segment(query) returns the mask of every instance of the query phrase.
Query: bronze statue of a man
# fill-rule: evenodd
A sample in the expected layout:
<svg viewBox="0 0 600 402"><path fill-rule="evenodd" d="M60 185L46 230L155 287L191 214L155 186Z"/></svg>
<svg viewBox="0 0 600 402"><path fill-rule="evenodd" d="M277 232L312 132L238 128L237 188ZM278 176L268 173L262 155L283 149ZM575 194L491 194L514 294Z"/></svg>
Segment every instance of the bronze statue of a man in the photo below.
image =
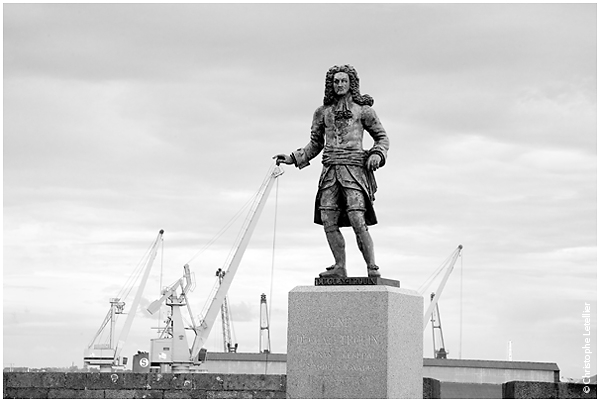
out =
<svg viewBox="0 0 600 402"><path fill-rule="evenodd" d="M315 157L323 150L322 162L323 166L316 198L314 222L323 226L335 263L320 274L320 277L347 277L346 266L345 241L339 228L351 226L356 235L357 243L367 265L368 277L380 277L375 260L373 242L367 227L377 223L373 207L374 195L377 188L373 172L378 168L384 166L389 146L389 139L372 106L374 102L370 95L360 95L358 74L352 66L344 65L331 67L326 75L324 104L314 112L311 130L310 142L306 146L295 151L289 155L279 154L273 157L277 163L293 164L300 169L309 165L309 161ZM374 141L372 148L367 151L362 148L364 129L370 134Z"/></svg>

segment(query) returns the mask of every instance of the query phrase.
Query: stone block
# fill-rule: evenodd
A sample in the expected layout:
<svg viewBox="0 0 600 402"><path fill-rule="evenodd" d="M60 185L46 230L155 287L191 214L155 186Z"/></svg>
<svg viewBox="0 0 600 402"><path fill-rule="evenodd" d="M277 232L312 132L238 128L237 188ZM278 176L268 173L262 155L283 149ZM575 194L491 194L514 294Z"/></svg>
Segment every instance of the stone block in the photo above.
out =
<svg viewBox="0 0 600 402"><path fill-rule="evenodd" d="M267 375L253 374L237 375L232 374L223 376L223 390L231 390L268 391L270 390L275 391L285 391L285 383L281 375Z"/></svg>
<svg viewBox="0 0 600 402"><path fill-rule="evenodd" d="M104 399L105 397L105 391L103 390L76 390L77 394L78 395L74 398L77 399Z"/></svg>
<svg viewBox="0 0 600 402"><path fill-rule="evenodd" d="M42 378L38 373L16 372L10 373L2 373L5 379L4 384L5 388L9 387L16 388L39 388L43 387Z"/></svg>
<svg viewBox="0 0 600 402"><path fill-rule="evenodd" d="M198 374L194 374L194 389L207 390L224 390L224 379L228 374L216 374L200 373Z"/></svg>
<svg viewBox="0 0 600 402"><path fill-rule="evenodd" d="M42 388L5 388L3 393L4 399L47 399L49 393L48 389Z"/></svg>
<svg viewBox="0 0 600 402"><path fill-rule="evenodd" d="M86 389L121 389L125 388L125 373L87 373L86 382Z"/></svg>
<svg viewBox="0 0 600 402"><path fill-rule="evenodd" d="M194 388L194 374L190 373L178 373L173 375L173 377L170 382L171 384L171 389L177 389L190 390Z"/></svg>
<svg viewBox="0 0 600 402"><path fill-rule="evenodd" d="M218 391L207 391L207 399L253 399L253 394L249 391L230 391L224 390Z"/></svg>
<svg viewBox="0 0 600 402"><path fill-rule="evenodd" d="M136 390L130 390L120 389L118 390L113 389L109 390L105 390L105 398L108 399L134 399L136 394Z"/></svg>
<svg viewBox="0 0 600 402"><path fill-rule="evenodd" d="M435 379L429 378L423 378L423 399L441 399L441 388L440 381Z"/></svg>
<svg viewBox="0 0 600 402"><path fill-rule="evenodd" d="M47 372L41 373L42 381L42 386L45 388L64 388L66 382L65 380L66 376L64 372Z"/></svg>
<svg viewBox="0 0 600 402"><path fill-rule="evenodd" d="M253 391L253 399L286 399L286 392L284 391Z"/></svg>
<svg viewBox="0 0 600 402"><path fill-rule="evenodd" d="M373 286L342 286L296 287L289 293L288 314L287 381L287 394L289 398L331 399L338 398L348 399L403 398L419 399L423 397L423 298L414 291L395 287L377 285Z"/></svg>
<svg viewBox="0 0 600 402"><path fill-rule="evenodd" d="M171 382L175 375L170 373L149 373L148 375L149 389L171 389Z"/></svg>
<svg viewBox="0 0 600 402"><path fill-rule="evenodd" d="M49 389L48 395L48 399L104 399L104 390L91 390L69 389Z"/></svg>
<svg viewBox="0 0 600 402"><path fill-rule="evenodd" d="M164 399L207 399L207 391L203 390L186 390L181 389L177 390L164 390Z"/></svg>
<svg viewBox="0 0 600 402"><path fill-rule="evenodd" d="M561 383L559 387L559 392L558 399L597 399L597 384L589 384L589 385L578 383Z"/></svg>
<svg viewBox="0 0 600 402"><path fill-rule="evenodd" d="M597 399L597 385L593 384L588 385L571 383L543 382L512 381L503 384L502 391L502 395L503 399Z"/></svg>
<svg viewBox="0 0 600 402"><path fill-rule="evenodd" d="M164 390L143 390L114 389L110 390L105 390L105 399L163 399Z"/></svg>
<svg viewBox="0 0 600 402"><path fill-rule="evenodd" d="M148 373L143 373L125 372L121 374L123 378L123 388L128 389L150 389L149 382Z"/></svg>
<svg viewBox="0 0 600 402"><path fill-rule="evenodd" d="M87 388L88 375L90 373L79 372L74 372L70 373L65 373L65 388L69 389L82 390Z"/></svg>

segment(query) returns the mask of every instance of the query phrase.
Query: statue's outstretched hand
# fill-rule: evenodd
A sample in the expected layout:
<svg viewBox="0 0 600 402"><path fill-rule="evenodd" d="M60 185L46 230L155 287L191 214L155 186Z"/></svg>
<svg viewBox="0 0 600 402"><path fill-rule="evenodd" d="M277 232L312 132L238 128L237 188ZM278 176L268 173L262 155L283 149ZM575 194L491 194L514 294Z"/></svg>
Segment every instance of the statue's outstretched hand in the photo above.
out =
<svg viewBox="0 0 600 402"><path fill-rule="evenodd" d="M272 157L274 158L272 159L276 159L276 165L280 165L280 163L288 164L289 165L294 163L292 158L290 155L282 154L278 154Z"/></svg>
<svg viewBox="0 0 600 402"><path fill-rule="evenodd" d="M381 156L375 153L374 153L369 156L369 157L366 164L367 169L374 171L378 168L380 167L381 160Z"/></svg>

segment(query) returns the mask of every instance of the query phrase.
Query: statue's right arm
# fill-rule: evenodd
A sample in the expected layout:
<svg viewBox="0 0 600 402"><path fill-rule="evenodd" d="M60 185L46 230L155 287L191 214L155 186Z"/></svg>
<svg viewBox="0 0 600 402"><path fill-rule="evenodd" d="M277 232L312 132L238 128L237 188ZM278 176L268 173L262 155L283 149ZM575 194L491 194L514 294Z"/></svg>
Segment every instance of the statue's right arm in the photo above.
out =
<svg viewBox="0 0 600 402"><path fill-rule="evenodd" d="M301 169L311 164L308 162L318 155L324 147L325 143L324 107L320 106L314 113L311 128L311 134L309 143L304 147L292 152L290 156L293 160L293 163L300 169Z"/></svg>

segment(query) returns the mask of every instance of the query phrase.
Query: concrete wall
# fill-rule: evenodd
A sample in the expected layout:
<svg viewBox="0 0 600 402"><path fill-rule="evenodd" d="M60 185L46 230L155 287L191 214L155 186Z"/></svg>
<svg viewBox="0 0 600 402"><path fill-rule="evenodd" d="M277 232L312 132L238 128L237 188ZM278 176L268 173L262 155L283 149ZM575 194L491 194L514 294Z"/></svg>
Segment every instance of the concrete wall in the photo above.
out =
<svg viewBox="0 0 600 402"><path fill-rule="evenodd" d="M140 399L144 398L161 399L255 399L286 399L286 375L212 374L205 373L195 374L119 373L36 373L15 372L3 374L3 399ZM433 379L423 378L423 397L427 399L440 399L440 382Z"/></svg>
<svg viewBox="0 0 600 402"><path fill-rule="evenodd" d="M500 384L510 381L527 381L550 382L554 382L554 375L553 371L508 369L496 368L464 367L436 366L424 366L423 371L423 376L437 379L443 382L453 382L487 384Z"/></svg>
<svg viewBox="0 0 600 402"><path fill-rule="evenodd" d="M503 399L597 399L597 384L584 385L586 384L543 382L531 382L514 381L503 384L502 395Z"/></svg>
<svg viewBox="0 0 600 402"><path fill-rule="evenodd" d="M448 382L441 382L440 399L502 399L502 384L484 384L470 383Z"/></svg>
<svg viewBox="0 0 600 402"><path fill-rule="evenodd" d="M286 355L273 353L266 354L248 353L234 353L208 352L206 361L201 367L209 373L225 373L248 374L286 374Z"/></svg>

